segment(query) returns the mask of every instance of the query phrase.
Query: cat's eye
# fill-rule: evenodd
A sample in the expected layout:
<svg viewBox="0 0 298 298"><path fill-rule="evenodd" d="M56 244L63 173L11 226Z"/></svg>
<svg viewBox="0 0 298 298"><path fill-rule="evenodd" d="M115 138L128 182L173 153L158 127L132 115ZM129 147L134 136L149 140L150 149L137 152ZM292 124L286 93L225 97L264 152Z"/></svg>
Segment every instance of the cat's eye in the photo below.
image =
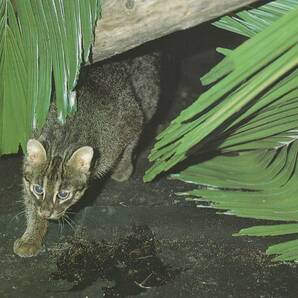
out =
<svg viewBox="0 0 298 298"><path fill-rule="evenodd" d="M69 198L70 194L70 191L68 191L62 190L64 191L59 191L58 194L57 194L60 200L64 200L68 198Z"/></svg>
<svg viewBox="0 0 298 298"><path fill-rule="evenodd" d="M34 193L40 196L41 195L44 193L43 187L37 184L35 184L34 186L33 184L33 189Z"/></svg>

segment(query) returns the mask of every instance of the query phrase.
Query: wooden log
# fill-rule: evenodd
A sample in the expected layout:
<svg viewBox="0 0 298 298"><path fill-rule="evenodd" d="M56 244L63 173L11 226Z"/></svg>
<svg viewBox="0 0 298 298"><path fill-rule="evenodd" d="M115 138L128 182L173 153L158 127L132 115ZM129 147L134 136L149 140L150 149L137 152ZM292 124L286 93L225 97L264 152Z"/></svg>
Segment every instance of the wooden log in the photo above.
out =
<svg viewBox="0 0 298 298"><path fill-rule="evenodd" d="M149 41L171 33L177 31L192 27L199 24L215 18L257 1L258 0L102 0L102 18L98 22L95 32L95 44L93 50L93 60L98 61L123 52Z"/></svg>

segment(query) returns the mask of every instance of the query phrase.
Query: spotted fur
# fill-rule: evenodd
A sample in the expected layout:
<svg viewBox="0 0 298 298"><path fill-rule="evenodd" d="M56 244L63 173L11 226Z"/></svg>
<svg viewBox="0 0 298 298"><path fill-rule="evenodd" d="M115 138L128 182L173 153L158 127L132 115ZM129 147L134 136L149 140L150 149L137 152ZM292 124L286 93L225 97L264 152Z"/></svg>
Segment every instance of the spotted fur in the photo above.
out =
<svg viewBox="0 0 298 298"><path fill-rule="evenodd" d="M149 55L111 62L95 64L85 69L86 78L77 91L77 112L68 118L63 125L58 121L59 117L55 105L52 105L45 125L41 131L35 131L33 137L28 143L27 154L24 159L24 197L27 219L27 227L23 236L14 243L14 252L20 256L25 257L36 255L40 250L43 238L46 232L48 219L58 219L64 215L67 209L80 199L88 186L88 182L94 177L100 177L111 172L112 178L118 181L123 181L129 178L133 170L133 153L143 129L144 123L150 120L155 112L159 96L159 54L155 53ZM70 197L65 200L58 196L62 193L71 193ZM36 194L37 190L42 190L42 194Z"/></svg>

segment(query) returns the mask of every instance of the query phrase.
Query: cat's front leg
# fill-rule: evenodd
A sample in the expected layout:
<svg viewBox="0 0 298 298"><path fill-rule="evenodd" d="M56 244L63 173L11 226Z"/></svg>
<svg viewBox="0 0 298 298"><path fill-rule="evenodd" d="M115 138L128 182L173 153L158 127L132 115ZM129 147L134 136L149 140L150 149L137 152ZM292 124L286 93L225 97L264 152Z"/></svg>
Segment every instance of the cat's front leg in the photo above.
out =
<svg viewBox="0 0 298 298"><path fill-rule="evenodd" d="M14 242L14 246L13 248L15 253L21 257L29 257L36 256L40 251L42 247L42 242L43 238L46 233L47 229L47 220L40 217L37 213L33 205L27 205L26 208L27 223L27 227L22 237L18 239Z"/></svg>

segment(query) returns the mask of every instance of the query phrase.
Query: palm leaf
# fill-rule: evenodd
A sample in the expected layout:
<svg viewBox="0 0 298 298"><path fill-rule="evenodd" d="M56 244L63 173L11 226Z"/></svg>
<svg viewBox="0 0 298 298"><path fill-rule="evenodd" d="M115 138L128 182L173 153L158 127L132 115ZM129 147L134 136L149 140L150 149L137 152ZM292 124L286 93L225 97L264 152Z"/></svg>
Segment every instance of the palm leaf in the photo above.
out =
<svg viewBox="0 0 298 298"><path fill-rule="evenodd" d="M170 126L157 137L157 141L148 159L154 162L151 168L145 173L144 181L150 181L160 173L169 169L187 157L187 152L195 146L203 144L209 136L215 132L222 133L222 126L232 121L235 115L253 103L261 94L298 65L298 29L297 24L298 8L291 11L233 51L228 53L226 57L201 80L206 84L222 79L205 93L200 96L190 107L181 112L179 116L171 122Z"/></svg>
<svg viewBox="0 0 298 298"><path fill-rule="evenodd" d="M290 78L285 79L272 90L263 96L260 100L271 98L271 103L260 109L248 119L243 120L242 125L234 127L227 138L225 138L219 146L223 154L201 163L189 167L180 173L172 175L172 178L199 185L198 189L180 193L198 201L198 206L204 206L199 202L204 201L210 202L210 207L229 211L224 211L225 214L262 219L281 221L298 221L297 181L298 177L298 122L297 118L298 110L298 88L291 90L298 81L298 71L294 71ZM298 224L286 224L281 226L279 225L254 227L240 231L239 235L261 236L298 233ZM278 251L282 255L274 260L292 260L292 255L288 257L282 251ZM272 252L269 248L268 253Z"/></svg>
<svg viewBox="0 0 298 298"><path fill-rule="evenodd" d="M46 0L42 1L28 0L17 1L7 0L0 0L0 106L1 110L0 115L0 154L18 152L20 143L25 150L26 139L30 136L32 129L41 127L45 121L49 108L52 89L53 84L55 88L55 95L60 121L64 121L67 115L75 110L75 103L71 94L76 84L81 63L87 61L93 37L93 29L100 10L100 0L68 0L64 1L56 0Z"/></svg>
<svg viewBox="0 0 298 298"><path fill-rule="evenodd" d="M297 6L297 0L276 0L278 1L273 1L256 9L242 11L231 17L223 17L218 21L213 23L216 27L240 34L247 37L251 37L267 28L267 27L271 25L286 13L296 8Z"/></svg>
<svg viewBox="0 0 298 298"><path fill-rule="evenodd" d="M171 179L178 179L199 187L179 194L197 202L197 207L218 209L225 214L278 221L291 221L295 223L288 223L253 227L241 230L237 235L261 236L276 236L298 233L298 206L296 181L298 177L298 68L298 44L297 33L298 1L281 0L271 2L256 9L240 12L235 16L222 18L214 25L252 38L234 50L219 49L227 56L201 80L204 84L217 83L197 100L194 104L182 112L160 136L149 158L156 163L146 172L145 180L151 180L158 174L169 169L179 161L188 157L191 149L202 161L176 174L171 175ZM298 239L272 246L267 250L268 254L279 254L274 260L298 260L297 246ZM203 156L208 150L209 158Z"/></svg>

